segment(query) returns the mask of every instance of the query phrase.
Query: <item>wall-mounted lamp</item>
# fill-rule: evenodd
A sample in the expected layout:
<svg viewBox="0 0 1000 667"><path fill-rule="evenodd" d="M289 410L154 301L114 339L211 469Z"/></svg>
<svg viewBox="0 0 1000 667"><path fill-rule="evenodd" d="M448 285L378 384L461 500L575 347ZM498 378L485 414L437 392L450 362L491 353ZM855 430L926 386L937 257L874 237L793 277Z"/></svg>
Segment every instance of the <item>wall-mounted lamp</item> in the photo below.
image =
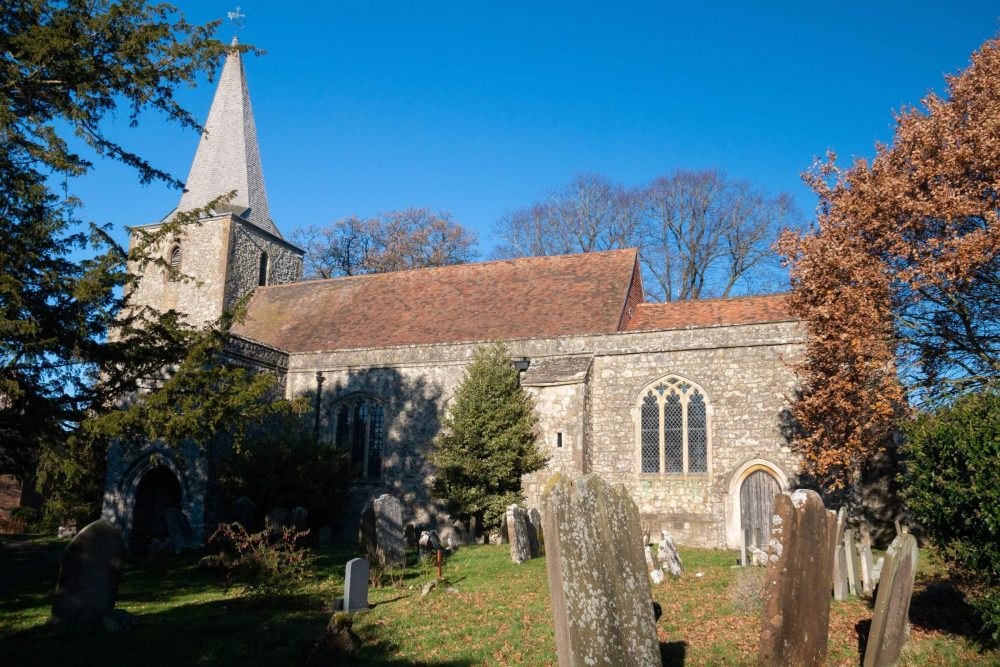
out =
<svg viewBox="0 0 1000 667"><path fill-rule="evenodd" d="M513 365L515 369L519 372L524 372L529 368L531 361L526 357L521 357L523 358L513 360Z"/></svg>

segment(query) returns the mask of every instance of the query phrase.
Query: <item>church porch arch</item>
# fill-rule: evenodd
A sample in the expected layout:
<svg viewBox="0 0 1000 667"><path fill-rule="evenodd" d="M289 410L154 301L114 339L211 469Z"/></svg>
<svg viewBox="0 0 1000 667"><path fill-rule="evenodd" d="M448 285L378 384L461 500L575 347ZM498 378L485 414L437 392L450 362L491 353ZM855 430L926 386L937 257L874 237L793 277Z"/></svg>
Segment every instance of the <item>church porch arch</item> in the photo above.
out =
<svg viewBox="0 0 1000 667"><path fill-rule="evenodd" d="M726 543L729 548L739 548L743 540L744 521L748 519L767 525L751 527L764 535L765 541L769 536L769 524L759 517L772 512L767 508L772 506L760 506L756 504L766 505L766 499L762 499L762 495L790 491L790 480L779 465L766 458L752 458L739 466L730 477L726 507ZM746 507L748 501L755 504L754 507Z"/></svg>

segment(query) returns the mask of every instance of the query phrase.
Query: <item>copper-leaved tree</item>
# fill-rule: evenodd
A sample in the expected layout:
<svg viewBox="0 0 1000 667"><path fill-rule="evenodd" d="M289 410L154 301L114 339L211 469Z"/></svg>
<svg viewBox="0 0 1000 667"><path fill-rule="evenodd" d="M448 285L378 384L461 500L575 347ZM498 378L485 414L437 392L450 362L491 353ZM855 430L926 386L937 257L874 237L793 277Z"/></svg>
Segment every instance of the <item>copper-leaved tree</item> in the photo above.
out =
<svg viewBox="0 0 1000 667"><path fill-rule="evenodd" d="M861 466L887 445L897 418L910 406L935 404L986 387L997 380L1000 363L1000 234L997 217L1000 206L1000 40L992 39L973 54L971 65L958 75L948 77L945 95L928 94L919 106L899 111L892 144L876 146L875 158L839 169L832 154L805 177L820 199L816 223L806 232L785 232L778 245L789 264L792 283L791 306L810 333L800 373L804 393L793 409L800 428L796 441L810 471L829 489L842 488L856 478Z"/></svg>

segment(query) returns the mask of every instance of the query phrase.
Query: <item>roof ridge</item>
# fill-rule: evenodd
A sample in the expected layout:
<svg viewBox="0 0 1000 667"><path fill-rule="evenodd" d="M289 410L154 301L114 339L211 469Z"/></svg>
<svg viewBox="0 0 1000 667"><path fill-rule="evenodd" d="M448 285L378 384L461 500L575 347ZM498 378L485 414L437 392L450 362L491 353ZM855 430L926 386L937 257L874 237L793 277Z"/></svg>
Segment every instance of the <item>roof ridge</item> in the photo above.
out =
<svg viewBox="0 0 1000 667"><path fill-rule="evenodd" d="M513 258L487 260L480 262L470 262L430 267L422 267L385 272L380 272L347 276L339 276L328 278L310 279L287 283L259 287L258 290L306 285L314 285L318 283L333 283L339 281L349 281L382 278L420 272L428 272L444 270L452 270L462 267L476 267L506 263L553 260L598 255L607 255L623 253L637 253L639 248L624 248L618 249L563 254L557 255L535 255Z"/></svg>
<svg viewBox="0 0 1000 667"><path fill-rule="evenodd" d="M715 297L688 299L659 302L644 301L638 306L670 306L680 304L700 303L711 302L725 302L750 299L756 299L769 297L784 296L791 294L790 290L785 291L773 292L764 294L744 295L725 297Z"/></svg>

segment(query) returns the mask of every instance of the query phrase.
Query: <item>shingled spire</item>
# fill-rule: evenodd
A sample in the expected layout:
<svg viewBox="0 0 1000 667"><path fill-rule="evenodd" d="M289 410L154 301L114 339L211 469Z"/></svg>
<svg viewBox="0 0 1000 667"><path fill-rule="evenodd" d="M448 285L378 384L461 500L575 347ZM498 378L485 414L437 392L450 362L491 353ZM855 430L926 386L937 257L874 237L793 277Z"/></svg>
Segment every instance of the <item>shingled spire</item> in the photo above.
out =
<svg viewBox="0 0 1000 667"><path fill-rule="evenodd" d="M270 217L252 108L240 52L233 48L227 56L203 133L178 208L182 211L202 207L212 200L233 190L237 193L229 205L219 208L235 213L256 226L281 238L281 234ZM239 41L234 37L231 45L236 46Z"/></svg>

